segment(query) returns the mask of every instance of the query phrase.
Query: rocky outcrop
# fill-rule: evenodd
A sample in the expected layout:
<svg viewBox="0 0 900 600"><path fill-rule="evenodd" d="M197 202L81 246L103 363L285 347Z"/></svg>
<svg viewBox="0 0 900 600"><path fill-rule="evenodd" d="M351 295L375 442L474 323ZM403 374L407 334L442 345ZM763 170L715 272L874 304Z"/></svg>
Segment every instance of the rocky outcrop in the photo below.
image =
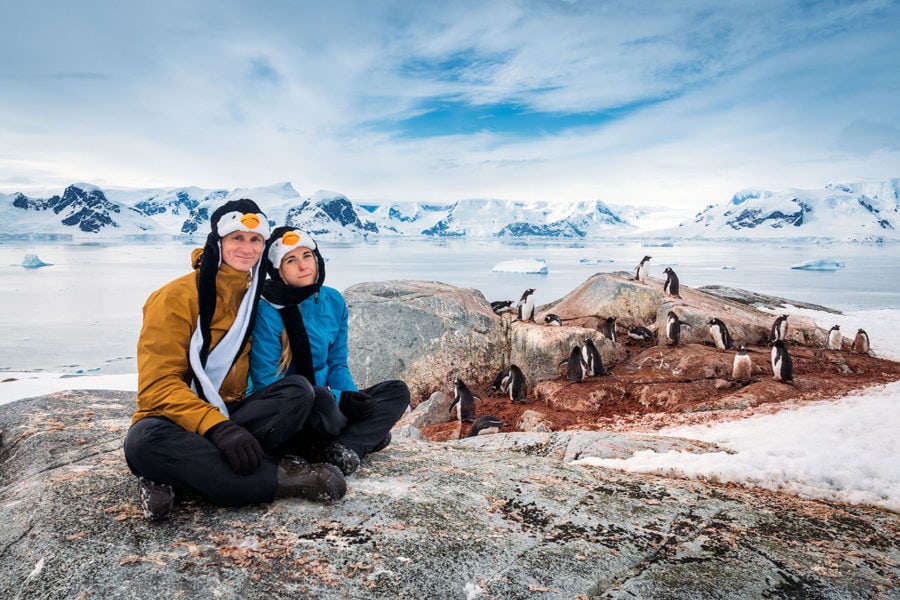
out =
<svg viewBox="0 0 900 600"><path fill-rule="evenodd" d="M414 406L437 391L451 391L453 376L459 374L473 389L488 389L499 369L518 364L533 387L565 376L565 367L561 365L575 345L581 346L589 336L600 351L605 368L627 361L631 348L627 335L628 325L641 325L658 332L656 343L665 347L664 329L668 311L673 311L689 326L682 328L682 344L712 345L707 322L714 316L725 322L737 345L764 347L775 316L749 303L683 286L678 300L664 296L662 280L650 278L645 286L626 273L597 273L559 301L540 307L535 322L516 322L511 314L495 315L483 295L477 290L458 288L437 282L399 281L357 284L344 291L350 313L350 368L360 385L370 385L385 379L402 378L411 386ZM827 332L819 327L808 316L790 316L789 342L803 346L823 347ZM616 317L619 343L612 343L597 330L610 315ZM564 319L563 327L544 326L542 317L551 311Z"/></svg>
<svg viewBox="0 0 900 600"><path fill-rule="evenodd" d="M156 524L143 520L137 503L137 484L124 463L121 444L135 403L134 393L77 391L0 405L0 597L26 600L50 598L320 598L644 598L887 598L895 594L900 562L896 514L826 501L812 501L738 486L623 473L565 462L582 456L625 457L641 450L706 452L717 448L684 440L594 432L499 434L443 444L401 439L364 461L343 500L328 507L294 499L239 509L217 508L198 498L180 495L172 518Z"/></svg>

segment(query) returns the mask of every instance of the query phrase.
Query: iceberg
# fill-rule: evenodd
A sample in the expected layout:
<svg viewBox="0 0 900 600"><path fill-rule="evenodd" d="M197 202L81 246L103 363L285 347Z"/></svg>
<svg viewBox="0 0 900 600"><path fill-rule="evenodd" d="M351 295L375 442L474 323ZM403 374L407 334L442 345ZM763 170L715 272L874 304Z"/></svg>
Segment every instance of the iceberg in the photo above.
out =
<svg viewBox="0 0 900 600"><path fill-rule="evenodd" d="M535 274L548 274L548 268L544 259L515 259L517 260L504 261L494 266L492 270L496 272L509 272Z"/></svg>
<svg viewBox="0 0 900 600"><path fill-rule="evenodd" d="M27 268L37 268L45 266L51 266L51 264L43 262L36 254L29 253L25 255L25 256L21 264L22 267Z"/></svg>
<svg viewBox="0 0 900 600"><path fill-rule="evenodd" d="M736 266L732 265L726 265L721 267L722 270L736 270Z"/></svg>
<svg viewBox="0 0 900 600"><path fill-rule="evenodd" d="M813 259L791 266L791 269L817 271L834 271L844 268L845 263L828 258L822 259Z"/></svg>
<svg viewBox="0 0 900 600"><path fill-rule="evenodd" d="M593 259L585 258L581 258L578 262L585 264L613 263L612 259L603 258Z"/></svg>

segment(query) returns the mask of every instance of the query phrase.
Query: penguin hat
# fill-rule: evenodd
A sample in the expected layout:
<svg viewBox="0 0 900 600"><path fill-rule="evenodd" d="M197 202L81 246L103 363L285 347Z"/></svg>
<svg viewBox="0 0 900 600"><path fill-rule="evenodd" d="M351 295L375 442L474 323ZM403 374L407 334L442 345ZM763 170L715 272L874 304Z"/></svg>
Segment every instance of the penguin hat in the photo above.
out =
<svg viewBox="0 0 900 600"><path fill-rule="evenodd" d="M199 263L198 285L199 307L199 327L203 342L200 352L201 361L205 365L210 343L210 328L216 306L216 279L222 260L221 240L229 234L239 231L260 234L265 241L269 238L270 230L268 219L252 199L229 200L214 211L210 219L211 230L207 237ZM264 254L260 260L252 269L252 284L251 289L253 296L250 307L254 307L262 286L258 285L258 277L262 264L266 259ZM253 309L249 315L252 330L252 318L256 316ZM241 345L247 342L245 337Z"/></svg>
<svg viewBox="0 0 900 600"><path fill-rule="evenodd" d="M279 270L282 261L287 254L300 247L311 249L316 259L317 267L317 275L313 284L318 290L324 282L325 276L325 262L314 239L306 232L298 228L287 226L281 226L273 230L268 246L267 255L269 261L268 270L269 275L273 280L282 281Z"/></svg>

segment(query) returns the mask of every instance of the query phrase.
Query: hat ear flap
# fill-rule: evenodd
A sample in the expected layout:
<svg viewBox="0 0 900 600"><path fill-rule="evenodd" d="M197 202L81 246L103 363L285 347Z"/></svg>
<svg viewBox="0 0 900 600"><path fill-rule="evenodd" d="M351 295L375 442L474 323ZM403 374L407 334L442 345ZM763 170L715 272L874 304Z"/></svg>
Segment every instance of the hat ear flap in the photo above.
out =
<svg viewBox="0 0 900 600"><path fill-rule="evenodd" d="M202 254L198 275L199 325L203 342L200 352L201 363L205 366L211 342L211 323L216 309L216 279L220 261L220 250L218 237L214 232L208 235Z"/></svg>
<svg viewBox="0 0 900 600"><path fill-rule="evenodd" d="M314 251L317 261L317 275L315 283L317 286L321 286L324 282L325 278L325 261L323 257L319 251L318 246Z"/></svg>

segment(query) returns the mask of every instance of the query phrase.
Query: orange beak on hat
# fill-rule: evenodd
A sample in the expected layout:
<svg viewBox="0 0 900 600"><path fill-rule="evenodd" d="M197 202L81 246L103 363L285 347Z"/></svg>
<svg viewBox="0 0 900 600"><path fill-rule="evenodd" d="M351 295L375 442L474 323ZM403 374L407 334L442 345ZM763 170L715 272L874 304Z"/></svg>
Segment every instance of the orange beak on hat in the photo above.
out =
<svg viewBox="0 0 900 600"><path fill-rule="evenodd" d="M257 214L253 213L246 213L241 216L240 220L243 225L248 229L252 230L258 227L260 223L260 220Z"/></svg>

